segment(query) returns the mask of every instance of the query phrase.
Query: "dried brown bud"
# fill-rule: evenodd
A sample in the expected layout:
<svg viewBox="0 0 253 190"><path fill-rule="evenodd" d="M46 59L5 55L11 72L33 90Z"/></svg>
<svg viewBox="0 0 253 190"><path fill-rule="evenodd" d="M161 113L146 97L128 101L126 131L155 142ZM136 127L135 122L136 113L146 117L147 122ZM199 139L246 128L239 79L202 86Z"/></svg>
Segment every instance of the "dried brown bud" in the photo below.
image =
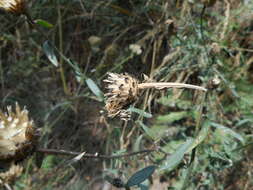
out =
<svg viewBox="0 0 253 190"><path fill-rule="evenodd" d="M36 138L34 125L32 120L29 120L28 115L28 110L26 109L21 110L18 104L16 104L15 111L12 111L12 107L10 106L7 107L7 113L0 112L0 161L5 161L7 162L12 161L16 161L24 159L30 154L32 153L35 147L36 143Z"/></svg>
<svg viewBox="0 0 253 190"><path fill-rule="evenodd" d="M213 89L217 89L220 85L221 81L218 76L215 76L215 77L211 79L208 83L207 88L213 90Z"/></svg>
<svg viewBox="0 0 253 190"><path fill-rule="evenodd" d="M1 0L0 3L0 8L1 8L9 12L10 12L20 15L20 14L24 14L26 11L26 5L25 0Z"/></svg>

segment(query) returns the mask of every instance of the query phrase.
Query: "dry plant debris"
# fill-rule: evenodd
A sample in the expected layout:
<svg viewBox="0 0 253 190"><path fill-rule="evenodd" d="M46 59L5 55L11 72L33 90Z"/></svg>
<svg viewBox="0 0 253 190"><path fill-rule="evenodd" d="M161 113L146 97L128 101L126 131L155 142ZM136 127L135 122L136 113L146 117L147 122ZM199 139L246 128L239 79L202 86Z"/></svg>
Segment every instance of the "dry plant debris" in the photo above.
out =
<svg viewBox="0 0 253 190"><path fill-rule="evenodd" d="M26 4L25 0L1 0L0 3L0 8L4 9L6 11L14 13L19 15L25 13L26 5Z"/></svg>
<svg viewBox="0 0 253 190"><path fill-rule="evenodd" d="M36 138L34 125L32 120L29 120L28 111L25 107L22 111L17 103L13 112L11 106L7 106L7 110L6 114L0 111L0 161L18 161L23 159L27 157L34 149L36 145Z"/></svg>
<svg viewBox="0 0 253 190"><path fill-rule="evenodd" d="M118 115L123 119L129 118L125 109L125 108L136 100L137 100L140 95L141 90L152 88L158 89L159 90L167 88L186 88L198 90L207 91L208 90L204 88L199 86L181 83L165 82L147 82L141 83L136 79L128 74L124 74L108 73L108 78L103 81L107 83L107 89L110 91L104 95L107 97L105 108L106 109L108 113L108 117L114 117Z"/></svg>

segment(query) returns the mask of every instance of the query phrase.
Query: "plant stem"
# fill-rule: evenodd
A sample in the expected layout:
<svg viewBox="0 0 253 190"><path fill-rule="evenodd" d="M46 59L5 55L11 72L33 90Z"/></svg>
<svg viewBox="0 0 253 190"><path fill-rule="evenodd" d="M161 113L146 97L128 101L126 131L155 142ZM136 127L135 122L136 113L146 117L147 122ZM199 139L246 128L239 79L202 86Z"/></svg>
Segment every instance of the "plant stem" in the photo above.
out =
<svg viewBox="0 0 253 190"><path fill-rule="evenodd" d="M62 40L61 34L59 38L60 38L60 50L58 50L58 48L52 43L51 42L46 34L41 30L40 29L36 23L34 21L28 12L25 12L24 15L26 16L28 23L38 31L45 39L53 49L57 51L57 52L60 56L60 73L61 79L63 86L63 87L65 94L69 94L69 92L67 86L66 80L63 67L62 61L64 58L63 54L61 53L63 48L62 47L62 42L61 38ZM61 26L60 24L62 23L59 23L59 26ZM61 29L62 28L58 29L61 30Z"/></svg>
<svg viewBox="0 0 253 190"><path fill-rule="evenodd" d="M192 172L193 172L194 164L197 148L196 146L192 151L191 154L191 158L188 169L187 168L186 174L181 190L185 190L190 186L188 186ZM196 120L195 137L197 136L199 131L200 131L202 122L203 107L206 99L206 93L201 93L199 94L200 98L200 107L198 113L197 119Z"/></svg>
<svg viewBox="0 0 253 190"><path fill-rule="evenodd" d="M186 88L198 90L201 90L206 92L207 90L206 88L194 85L181 83L167 82L158 82L156 83L144 83L138 84L138 86L140 89L155 88L159 89L170 88Z"/></svg>
<svg viewBox="0 0 253 190"><path fill-rule="evenodd" d="M93 154L85 153L83 157L81 158L86 158L103 159L114 159L118 158L134 156L140 154L150 153L158 150L154 149L145 149L140 151L134 152L118 155L105 155ZM52 149L38 148L36 151L36 152L45 153L43 154L58 155L75 156L82 154L82 152L77 152L62 150Z"/></svg>
<svg viewBox="0 0 253 190"><path fill-rule="evenodd" d="M59 2L59 0L57 6L58 18L58 22L59 30L58 28L59 34L59 46L60 52L63 52L63 36L62 31L61 12ZM63 86L64 92L68 95L69 93L64 72L63 63L63 59L60 55L59 66L60 64L60 74Z"/></svg>

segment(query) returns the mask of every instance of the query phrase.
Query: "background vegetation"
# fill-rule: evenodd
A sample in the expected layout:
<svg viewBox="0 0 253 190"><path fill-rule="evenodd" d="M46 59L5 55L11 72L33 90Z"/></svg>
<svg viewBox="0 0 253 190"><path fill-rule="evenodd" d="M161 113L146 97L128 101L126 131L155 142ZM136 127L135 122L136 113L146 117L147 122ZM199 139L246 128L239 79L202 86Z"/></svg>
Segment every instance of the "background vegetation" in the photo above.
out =
<svg viewBox="0 0 253 190"><path fill-rule="evenodd" d="M252 135L253 119L253 86L253 53L253 2L245 0L228 0L220 1L204 0L200 1L160 0L112 0L108 1L92 0L80 1L58 0L52 1L38 0L27 3L32 17L39 25L40 32L28 24L24 16L16 16L2 11L0 17L0 95L2 108L17 103L30 109L30 116L41 131L39 147L61 149L95 154L112 155L147 149L157 149L155 152L116 159L92 159L70 160L74 157L42 154L35 154L21 164L26 168L22 176L10 187L18 189L117 189L104 180L105 175L118 178L125 182L135 172L149 165L156 165L157 169L151 177L143 183L151 189L204 189L248 190L253 189ZM144 92L139 100L134 103L134 107L140 109L132 113L131 121L122 121L118 118L110 119L105 116L103 94L106 90L102 81L108 72L127 72L141 80L146 76L148 81L174 81L210 87L210 81L220 81L219 85L209 90L206 94L191 90L151 90ZM141 47L141 53L135 53L129 47L132 43ZM53 50L46 41L45 36L58 48L59 52Z"/></svg>

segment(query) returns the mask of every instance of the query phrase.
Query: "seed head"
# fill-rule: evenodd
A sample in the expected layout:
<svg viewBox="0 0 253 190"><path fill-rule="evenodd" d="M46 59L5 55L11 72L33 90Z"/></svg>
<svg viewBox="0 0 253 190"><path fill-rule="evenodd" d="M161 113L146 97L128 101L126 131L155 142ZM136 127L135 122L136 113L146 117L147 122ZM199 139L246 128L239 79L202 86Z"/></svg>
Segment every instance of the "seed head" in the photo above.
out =
<svg viewBox="0 0 253 190"><path fill-rule="evenodd" d="M113 117L117 115L128 105L134 102L138 97L138 92L139 94L138 87L138 80L134 78L127 74L108 73L108 77L104 82L108 83L107 89L109 90L109 93L105 94L106 95L108 99L107 99L105 107L108 113L108 117Z"/></svg>
<svg viewBox="0 0 253 190"><path fill-rule="evenodd" d="M185 88L204 91L205 92L208 90L204 88L199 86L189 84L170 82L147 82L139 83L139 81L133 77L127 74L108 73L108 77L104 82L108 83L107 88L108 90L109 88L109 93L105 94L107 98L105 108L107 111L109 117L114 117L118 115L124 120L129 120L130 118L129 114L130 114L128 110L126 110L127 106L134 102L136 100L137 100L140 95L142 90L153 88L160 90L170 88Z"/></svg>
<svg viewBox="0 0 253 190"><path fill-rule="evenodd" d="M19 176L21 176L23 169L23 167L18 165L14 165L14 163L9 169L9 170L5 172L1 172L0 175L0 186L6 184L10 184L14 182Z"/></svg>
<svg viewBox="0 0 253 190"><path fill-rule="evenodd" d="M11 12L19 15L25 13L26 5L25 0L0 0L0 8L1 8L9 12Z"/></svg>
<svg viewBox="0 0 253 190"><path fill-rule="evenodd" d="M12 111L12 107L10 106L7 107L7 113L0 112L0 161L4 161L8 162L13 161L18 161L23 159L27 157L31 153L32 153L36 145L36 138L34 125L32 120L29 120L28 115L28 110L26 109L21 110L18 104L15 105L15 111Z"/></svg>

